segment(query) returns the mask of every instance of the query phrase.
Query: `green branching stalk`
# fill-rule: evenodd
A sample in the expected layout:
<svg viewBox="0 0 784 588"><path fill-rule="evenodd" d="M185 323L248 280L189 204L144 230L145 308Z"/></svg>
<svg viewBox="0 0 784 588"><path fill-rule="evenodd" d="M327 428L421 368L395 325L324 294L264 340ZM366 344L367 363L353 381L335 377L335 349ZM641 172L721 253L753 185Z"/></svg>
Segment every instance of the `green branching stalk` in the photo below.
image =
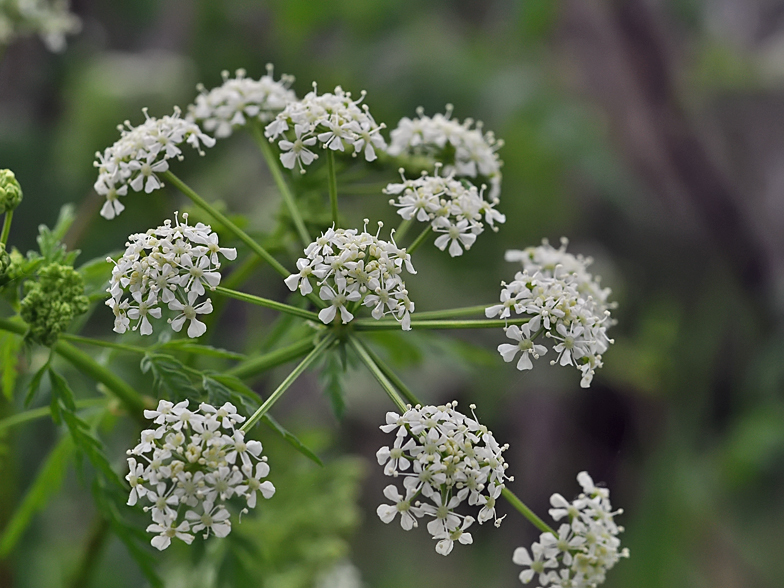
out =
<svg viewBox="0 0 784 588"><path fill-rule="evenodd" d="M272 300L218 286L213 290L217 293L239 300L275 310L298 317L310 320L319 321L317 313Z"/></svg>
<svg viewBox="0 0 784 588"><path fill-rule="evenodd" d="M491 303L491 304L435 311L416 312L417 320L424 319L430 320L437 319L456 319L473 317L479 315L484 316L486 308L494 305L496 303Z"/></svg>
<svg viewBox="0 0 784 588"><path fill-rule="evenodd" d="M337 182L334 157L334 152L328 148L327 153L328 177L328 182L332 219L336 228L339 226L338 217L338 205Z"/></svg>
<svg viewBox="0 0 784 588"><path fill-rule="evenodd" d="M273 152L269 142L264 136L260 126L254 123L251 127L253 135L264 157L273 178L280 192L285 204L288 209L297 231L304 245L307 246L312 241L295 201L294 197L281 171L278 159Z"/></svg>
<svg viewBox="0 0 784 588"><path fill-rule="evenodd" d="M248 380L273 368L303 356L310 352L315 346L315 336L309 336L297 342L282 348L256 357L250 358L245 361L226 371L227 375L233 376L241 379Z"/></svg>
<svg viewBox="0 0 784 588"><path fill-rule="evenodd" d="M507 501L537 528L541 531L552 533L556 538L559 535L541 519L514 494L506 487L502 490L502 494Z"/></svg>
<svg viewBox="0 0 784 588"><path fill-rule="evenodd" d="M407 253L411 254L421 245L429 238L432 232L432 227L429 223L426 228L422 231L412 244L407 249Z"/></svg>
<svg viewBox="0 0 784 588"><path fill-rule="evenodd" d="M411 219L403 219L395 231L394 236L396 242L402 242L403 238L407 233L411 226L413 222Z"/></svg>
<svg viewBox="0 0 784 588"><path fill-rule="evenodd" d="M334 342L334 334L330 333L325 336L305 358L284 380L278 387L245 423L241 428L244 433L254 427L293 383L308 367L314 360Z"/></svg>
<svg viewBox="0 0 784 588"><path fill-rule="evenodd" d="M497 319L477 320L411 320L411 326L412 330L430 330L465 329L503 328L508 325L519 325L527 323L531 318L523 318L521 319L515 319L501 320ZM368 331L393 330L400 329L400 324L393 320L358 319L352 323L356 331Z"/></svg>
<svg viewBox="0 0 784 588"><path fill-rule="evenodd" d="M407 408L405 403L398 393L394 386L374 360L363 342L356 337L350 337L349 341L359 357L368 368L371 373L376 379L393 402L401 412L405 412Z"/></svg>
<svg viewBox="0 0 784 588"><path fill-rule="evenodd" d="M0 420L0 431L42 418L47 417L51 415L51 409L48 405L40 408L33 409L18 413ZM86 408L105 407L108 401L103 398L91 398L80 400L75 402L76 409L79 410Z"/></svg>
<svg viewBox="0 0 784 588"><path fill-rule="evenodd" d="M162 175L187 197L216 220L222 224L251 249L256 254L262 259L268 263L281 275L285 278L289 276L290 272L283 267L275 258L245 232L230 220L222 213L216 209L170 171L166 171Z"/></svg>
<svg viewBox="0 0 784 588"><path fill-rule="evenodd" d="M57 342L53 348L55 352L70 363L80 371L106 386L109 390L121 402L132 417L146 427L146 422L143 416L143 410L147 407L143 397L121 378L105 367L96 362L91 356L65 341L61 340ZM0 329L22 336L26 333L26 326L17 322L0 318Z"/></svg>
<svg viewBox="0 0 784 588"><path fill-rule="evenodd" d="M145 354L149 352L150 348L118 343L94 338L81 336L73 334L64 333L59 336L61 340L69 341L69 342L106 348L129 353L140 354Z"/></svg>
<svg viewBox="0 0 784 588"><path fill-rule="evenodd" d="M2 232L0 235L0 243L6 246L10 231L11 225L14 211L12 210L5 213L4 221L3 223Z"/></svg>
<svg viewBox="0 0 784 588"><path fill-rule="evenodd" d="M369 346L362 342L364 349L383 374L398 390L412 406L416 406L418 404L422 404L419 400L413 393L389 366L387 366L375 352Z"/></svg>

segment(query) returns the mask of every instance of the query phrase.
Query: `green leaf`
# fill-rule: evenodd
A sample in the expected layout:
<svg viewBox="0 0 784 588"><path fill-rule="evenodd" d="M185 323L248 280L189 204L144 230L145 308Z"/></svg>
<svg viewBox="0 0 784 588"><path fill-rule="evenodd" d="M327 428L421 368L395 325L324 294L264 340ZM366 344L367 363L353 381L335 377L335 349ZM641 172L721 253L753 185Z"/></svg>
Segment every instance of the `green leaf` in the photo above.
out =
<svg viewBox="0 0 784 588"><path fill-rule="evenodd" d="M18 354L21 348L23 339L13 334L4 331L0 333L0 385L2 389L2 393L8 401L12 400L18 374L17 366L18 362Z"/></svg>
<svg viewBox="0 0 784 588"><path fill-rule="evenodd" d="M306 457L310 459L320 466L324 465L318 456L306 446L294 435L277 422L270 414L266 414L262 417L262 421L278 434L294 448Z"/></svg>
<svg viewBox="0 0 784 588"><path fill-rule="evenodd" d="M320 379L324 388L324 393L328 398L332 407L333 411L338 419L341 418L345 410L344 392L342 383L342 379L345 373L344 365L345 355L342 362L340 354L334 351L326 354L320 376Z"/></svg>
<svg viewBox="0 0 784 588"><path fill-rule="evenodd" d="M39 225L39 235L37 239L39 250L42 256L47 263L58 263L72 266L76 258L79 254L79 251L67 252L66 247L61 242L64 237L76 218L74 205L66 204L61 209L56 223L54 228L50 229L43 224Z"/></svg>
<svg viewBox="0 0 784 588"><path fill-rule="evenodd" d="M38 391L40 387L43 376L44 376L49 368L52 359L52 355L51 353L47 361L35 374L30 382L27 393L25 397L24 404L25 407L29 406L35 395Z"/></svg>
<svg viewBox="0 0 784 588"><path fill-rule="evenodd" d="M244 407L246 415L250 415L261 403L261 398L240 380L232 376L215 374L203 376L203 385L212 404L217 407L227 401L239 407ZM307 447L294 435L277 422L274 418L267 414L262 417L262 421L285 440L296 450L322 467L322 462L314 452Z"/></svg>
<svg viewBox="0 0 784 588"><path fill-rule="evenodd" d="M154 380L154 390L157 395L176 403L185 399L198 401L201 395L193 385L187 374L187 369L180 361L173 357L168 355L149 353L141 361L141 369L142 373L152 372Z"/></svg>
<svg viewBox="0 0 784 588"><path fill-rule="evenodd" d="M110 279L113 265L106 261L106 256L103 257L95 258L81 265L77 270L84 280L85 288L85 295L89 298L96 296L99 299L107 297L105 290Z"/></svg>
<svg viewBox="0 0 784 588"><path fill-rule="evenodd" d="M35 513L43 509L62 484L74 451L74 444L69 436L63 436L51 451L39 471L36 477L19 506L8 523L0 539L0 558L6 557L13 549L30 523Z"/></svg>

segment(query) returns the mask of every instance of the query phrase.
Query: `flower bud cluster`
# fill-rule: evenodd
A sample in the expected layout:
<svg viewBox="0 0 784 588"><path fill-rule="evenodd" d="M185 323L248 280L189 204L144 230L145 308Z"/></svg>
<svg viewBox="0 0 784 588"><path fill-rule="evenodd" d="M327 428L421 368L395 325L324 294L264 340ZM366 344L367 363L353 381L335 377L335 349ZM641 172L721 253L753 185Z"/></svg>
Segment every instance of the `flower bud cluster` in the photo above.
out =
<svg viewBox="0 0 784 588"><path fill-rule="evenodd" d="M187 335L193 339L204 334L207 326L198 319L198 315L211 313L213 309L210 299L199 301L206 293L219 285L221 279L218 253L230 260L236 259L236 248L220 248L217 234L212 231L210 226L199 223L193 227L187 224L188 215L183 213L183 223L176 216L174 227L168 219L164 225L129 237L124 255L117 261L107 258L114 266L108 292L112 297L105 302L115 314L114 331L120 333L138 329L143 336L154 332L150 318L161 319L164 304L177 315L169 320L173 331L181 331L185 322L189 321Z"/></svg>
<svg viewBox="0 0 784 588"><path fill-rule="evenodd" d="M492 132L483 132L483 126L481 122L474 123L473 119L467 118L462 124L451 118L453 106L447 105L445 114L437 114L432 117L425 116L422 107L417 109L418 117L413 119L406 117L402 118L395 129L390 132L391 141L387 153L392 156L409 155L425 156L445 164L445 174L471 178L482 177L487 179L491 187L490 194L491 199L497 199L500 193L502 163L496 151L503 146L503 141L497 140Z"/></svg>
<svg viewBox="0 0 784 588"><path fill-rule="evenodd" d="M153 523L146 528L148 532L157 533L150 543L159 550L167 548L175 537L189 544L193 541L195 533L202 532L206 539L211 533L224 538L232 530L226 503L234 497L244 499L248 508L256 508L257 493L268 499L276 492L272 482L262 481L269 473L266 457L261 457L262 445L258 440L245 441L243 431L234 427L245 420L230 402L218 408L202 403L196 411L189 411L187 399L176 404L161 399L155 411L145 410L145 417L157 424L157 428L142 431L140 443L128 452L129 473L126 477L131 487L128 504L134 506L140 499L150 503L143 508L150 513Z"/></svg>
<svg viewBox="0 0 784 588"><path fill-rule="evenodd" d="M600 279L586 270L593 260L565 252L568 242L564 237L560 248L554 249L545 239L541 246L528 248L522 251L511 250L506 252L506 261L521 262L523 269L510 284L502 283L500 303L486 309L486 317L512 318L512 314L531 316L530 321L520 326L512 325L505 328L506 335L516 343L498 345L498 351L506 362L512 362L521 351L517 369L526 370L533 368L531 357L536 359L547 352L547 348L535 340L542 334L554 341L552 349L558 356L550 362L574 366L582 372L581 387L589 387L596 369L602 366L602 355L613 341L607 337L606 331L613 323L609 309L615 307L608 300L611 290L600 286Z"/></svg>
<svg viewBox="0 0 784 588"><path fill-rule="evenodd" d="M305 256L297 261L297 272L285 279L285 283L292 292L298 288L302 294L306 295L313 291L313 278L322 300L329 302L329 306L319 312L319 319L327 325L339 317L343 324L353 321L354 315L348 308L350 302L358 307L360 303L372 309L371 314L377 320L389 314L401 323L403 330L410 330L410 315L416 306L410 299L401 275L404 269L411 274L415 274L410 255L396 245L393 238L388 242L366 231L367 219L364 231L330 228L304 250ZM382 225L379 221L379 231Z"/></svg>
<svg viewBox="0 0 784 588"><path fill-rule="evenodd" d="M367 105L361 103L366 94L363 90L358 100L351 100L351 92L345 92L338 85L332 93L318 94L315 83L314 89L299 101L290 102L265 129L265 134L272 142L281 137L277 144L281 151L280 160L285 168L294 169L296 165L305 174L304 166L310 165L318 156L311 148L318 144L321 148L357 155L362 153L368 162L377 159L376 150L386 151L386 143L380 131L386 126L375 122Z"/></svg>
<svg viewBox="0 0 784 588"><path fill-rule="evenodd" d="M436 174L431 176L424 172L419 178L412 180L405 178L401 168L402 183L390 184L384 189L384 194L397 195L397 200L390 200L390 204L398 208L398 214L404 219L430 223L434 231L441 234L435 239L435 245L443 251L448 245L451 257L462 255L463 251L470 249L479 234L484 230L483 219L494 231L498 230L494 223L505 223L505 216L493 208L499 203L497 198L490 202L484 199L485 186L479 189L467 182L458 181L454 177L454 172L446 177L439 176L440 164L436 164Z"/></svg>
<svg viewBox="0 0 784 588"><path fill-rule="evenodd" d="M55 52L61 52L66 48L65 35L77 33L81 28L81 22L78 17L70 12L67 0L4 0L0 4L0 45L8 45L15 36L30 33L37 33L50 51Z"/></svg>
<svg viewBox="0 0 784 588"><path fill-rule="evenodd" d="M462 414L456 410L456 401L442 406L412 406L401 416L392 412L386 414L386 424L379 428L386 433L396 432L393 447L382 447L377 453L377 459L387 476L403 477L403 494L396 485L387 485L383 494L395 504L381 504L376 511L383 522L390 523L399 513L401 527L406 531L418 526L418 519L429 517L427 529L437 541L436 552L447 556L452 550L456 541L462 544L472 544L472 537L466 531L476 519L480 524L493 519L497 527L504 517L498 517L495 509L497 500L503 490L507 467L502 454L509 446L499 446L492 433L474 418ZM469 505L480 507L476 518L454 512L466 500Z"/></svg>
<svg viewBox="0 0 784 588"><path fill-rule="evenodd" d="M629 557L628 548L620 549L620 541L617 536L624 529L614 523L614 517L623 510L612 511L608 489L596 487L587 472L582 472L576 477L584 491L571 503L559 494L552 495L550 502L553 507L549 512L555 521L564 521L559 528L557 537L551 532L542 533L538 542L532 544L530 552L524 547L517 548L513 555L513 563L527 567L518 575L523 584L528 584L537 576L539 586L551 586L555 588L593 588L604 582L606 571L612 568L620 559Z"/></svg>
<svg viewBox="0 0 784 588"><path fill-rule="evenodd" d="M71 267L58 264L51 264L38 271L38 280L25 282L26 294L20 305L20 315L29 326L27 337L40 345L51 346L55 344L60 333L66 330L75 317L86 312L89 306L89 300L84 294L84 282L80 274Z"/></svg>
<svg viewBox="0 0 784 588"><path fill-rule="evenodd" d="M96 153L97 160L93 165L99 169L99 175L94 187L96 192L106 197L106 202L99 213L105 218L112 219L126 208L119 200L119 196L126 196L129 187L137 192L143 190L149 194L163 185L157 174L167 171L169 167L168 160L175 158L182 159L183 155L180 145L186 143L203 155L202 146L211 147L215 144L215 139L205 134L196 123L181 118L179 109L175 108L174 114L158 118L150 117L144 108L145 122L135 127L128 121L118 127L121 133L121 138L102 153Z"/></svg>
<svg viewBox="0 0 784 588"><path fill-rule="evenodd" d="M265 123L269 122L292 101L296 101L296 95L289 87L293 81L294 77L283 75L279 81L274 80L272 64L267 64L267 73L258 80L246 77L246 70L237 69L235 78L231 78L228 71L221 72L225 83L208 91L203 86L199 86L200 95L196 98L195 103L188 107L188 119L197 122L205 131L213 133L216 138L229 137L235 128L245 126L249 120L256 120Z"/></svg>
<svg viewBox="0 0 784 588"><path fill-rule="evenodd" d="M12 171L8 169L0 169L0 213L6 213L14 210L18 207L22 200L22 192L21 187Z"/></svg>

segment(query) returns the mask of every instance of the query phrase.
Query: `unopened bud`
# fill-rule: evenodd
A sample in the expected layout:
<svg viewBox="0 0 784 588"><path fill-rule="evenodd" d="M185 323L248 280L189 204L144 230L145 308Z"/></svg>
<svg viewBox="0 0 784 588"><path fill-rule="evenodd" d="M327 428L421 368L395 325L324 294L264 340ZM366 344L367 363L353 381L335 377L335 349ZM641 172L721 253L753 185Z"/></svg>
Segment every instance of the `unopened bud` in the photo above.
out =
<svg viewBox="0 0 784 588"><path fill-rule="evenodd" d="M8 169L0 169L0 213L13 211L22 201L22 192L21 187L12 171Z"/></svg>

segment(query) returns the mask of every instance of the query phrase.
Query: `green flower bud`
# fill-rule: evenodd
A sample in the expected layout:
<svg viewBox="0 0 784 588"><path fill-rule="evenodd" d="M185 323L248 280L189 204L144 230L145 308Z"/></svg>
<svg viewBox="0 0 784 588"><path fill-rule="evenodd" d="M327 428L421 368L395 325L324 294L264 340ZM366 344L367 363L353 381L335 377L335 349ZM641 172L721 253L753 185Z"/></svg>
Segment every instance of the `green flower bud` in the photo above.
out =
<svg viewBox="0 0 784 588"><path fill-rule="evenodd" d="M52 264L40 270L37 282L29 281L25 284L26 295L21 303L21 316L29 326L27 337L34 342L47 346L53 346L60 333L66 330L74 317L87 311L90 302L84 294L84 283L82 278L72 267L56 264Z"/></svg>
<svg viewBox="0 0 784 588"><path fill-rule="evenodd" d="M12 211L22 202L22 192L21 187L12 171L7 169L0 169L0 213Z"/></svg>

